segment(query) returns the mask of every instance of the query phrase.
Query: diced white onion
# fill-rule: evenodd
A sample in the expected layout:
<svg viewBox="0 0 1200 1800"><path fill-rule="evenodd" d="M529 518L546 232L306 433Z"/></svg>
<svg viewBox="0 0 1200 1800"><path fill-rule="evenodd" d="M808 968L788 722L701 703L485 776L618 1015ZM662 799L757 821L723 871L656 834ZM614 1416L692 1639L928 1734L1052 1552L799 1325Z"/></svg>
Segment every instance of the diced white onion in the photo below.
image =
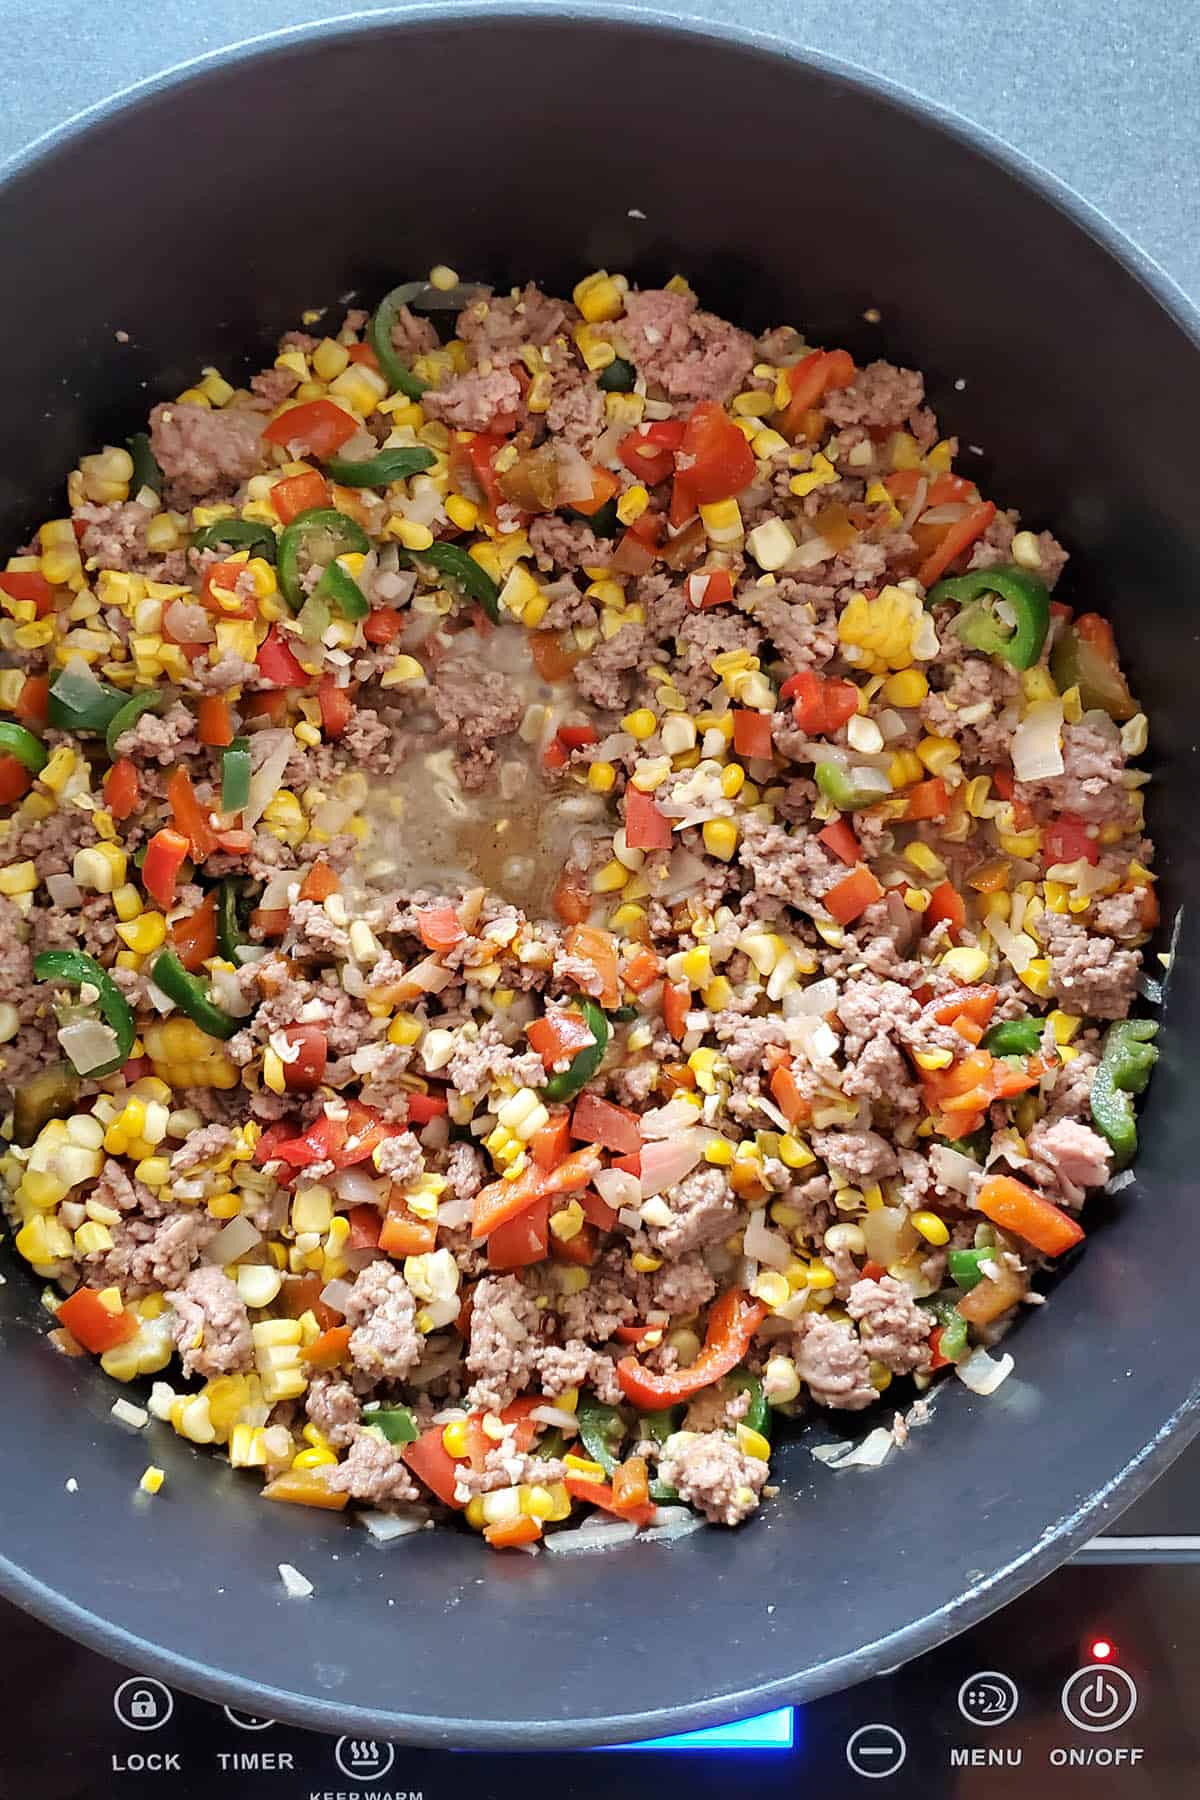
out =
<svg viewBox="0 0 1200 1800"><path fill-rule="evenodd" d="M793 1253L786 1239L780 1234L769 1229L765 1222L765 1208L756 1208L751 1214L745 1230L743 1243L745 1255L776 1269L785 1269L793 1259Z"/></svg>
<svg viewBox="0 0 1200 1800"><path fill-rule="evenodd" d="M299 882L296 870L279 870L269 878L258 905L264 910L276 910L286 908L289 904L290 895L293 888L298 888Z"/></svg>
<svg viewBox="0 0 1200 1800"><path fill-rule="evenodd" d="M78 1074L85 1076L111 1062L117 1051L117 1037L112 1027L98 1020L83 1019L74 1021L61 1027L57 1033L58 1042Z"/></svg>
<svg viewBox="0 0 1200 1800"><path fill-rule="evenodd" d="M578 1430L578 1421L575 1415L565 1409L548 1404L532 1408L529 1416L535 1421L560 1430L573 1436Z"/></svg>
<svg viewBox="0 0 1200 1800"><path fill-rule="evenodd" d="M202 605L177 599L169 603L164 612L164 623L172 639L181 643L209 643L216 640L214 619Z"/></svg>
<svg viewBox="0 0 1200 1800"><path fill-rule="evenodd" d="M359 1514L359 1520L375 1543L381 1545L388 1545L402 1538L413 1536L424 1529L425 1520L376 1511L364 1511Z"/></svg>
<svg viewBox="0 0 1200 1800"><path fill-rule="evenodd" d="M346 1312L352 1291L352 1285L339 1277L326 1283L319 1295L321 1302L333 1310L344 1316Z"/></svg>
<svg viewBox="0 0 1200 1800"><path fill-rule="evenodd" d="M801 990L796 997L796 1013L800 1016L814 1016L823 1018L835 1009L838 997L838 984L834 978L828 977L813 983Z"/></svg>
<svg viewBox="0 0 1200 1800"><path fill-rule="evenodd" d="M698 1164L703 1155L707 1134L695 1128L672 1139L652 1141L645 1144L641 1153L641 1172L640 1185L642 1197L647 1198L677 1184Z"/></svg>
<svg viewBox="0 0 1200 1800"><path fill-rule="evenodd" d="M936 1178L941 1185L968 1196L980 1178L982 1172L978 1163L968 1156L949 1147L935 1144L931 1146L929 1160Z"/></svg>
<svg viewBox="0 0 1200 1800"><path fill-rule="evenodd" d="M983 1347L979 1347L964 1362L956 1364L956 1374L971 1391L982 1396L990 1395L1007 1379L1014 1366L1014 1358L1007 1353L994 1360Z"/></svg>
<svg viewBox="0 0 1200 1800"><path fill-rule="evenodd" d="M203 1262L222 1266L236 1262L261 1242L261 1234L246 1216L239 1215L229 1221L202 1251L201 1258Z"/></svg>
<svg viewBox="0 0 1200 1800"><path fill-rule="evenodd" d="M882 1426L873 1430L845 1456L834 1465L839 1470L854 1467L878 1468L884 1462L894 1446L895 1441L890 1430Z"/></svg>
<svg viewBox="0 0 1200 1800"><path fill-rule="evenodd" d="M471 1204L469 1200L454 1200L439 1202L438 1215L438 1224L454 1231L469 1223L471 1219Z"/></svg>
<svg viewBox="0 0 1200 1800"><path fill-rule="evenodd" d="M1136 1177L1133 1169L1126 1169L1117 1173L1106 1183L1103 1192L1110 1194L1118 1192L1134 1183Z"/></svg>
<svg viewBox="0 0 1200 1800"><path fill-rule="evenodd" d="M656 1509L654 1523L639 1534L641 1541L669 1541L686 1536L706 1528L706 1520L686 1507L666 1506L659 1505Z"/></svg>
<svg viewBox="0 0 1200 1800"><path fill-rule="evenodd" d="M118 1398L111 1407L111 1416L120 1422L140 1430L148 1424L149 1413L144 1409L123 1398Z"/></svg>
<svg viewBox="0 0 1200 1800"><path fill-rule="evenodd" d="M290 1599L309 1598L315 1591L313 1584L298 1570L292 1564L282 1563L277 1566L285 1591Z"/></svg>
<svg viewBox="0 0 1200 1800"><path fill-rule="evenodd" d="M247 1017L252 1010L252 1002L241 986L236 971L222 968L212 970L210 981L213 999L220 1009L233 1017Z"/></svg>
<svg viewBox="0 0 1200 1800"><path fill-rule="evenodd" d="M618 1521L610 1525L591 1525L552 1534L544 1540L546 1550L556 1554L576 1554L609 1548L632 1539L637 1533L637 1525L626 1521Z"/></svg>
<svg viewBox="0 0 1200 1800"><path fill-rule="evenodd" d="M48 875L45 883L51 899L56 906L73 909L83 905L83 895L72 875L65 873Z"/></svg>
<svg viewBox="0 0 1200 1800"><path fill-rule="evenodd" d="M561 438L556 440L555 455L558 497L560 502L570 504L581 500L590 501L594 486L592 468L577 449Z"/></svg>
<svg viewBox="0 0 1200 1800"><path fill-rule="evenodd" d="M251 739L250 755L253 767L246 806L242 810L242 824L248 829L257 823L265 808L282 786L283 771L297 743L289 730L271 728L257 732Z"/></svg>
<svg viewBox="0 0 1200 1800"><path fill-rule="evenodd" d="M693 1127L697 1116L695 1106L677 1097L665 1106L649 1110L641 1116L640 1123L641 1133L644 1140L666 1138Z"/></svg>
<svg viewBox="0 0 1200 1800"><path fill-rule="evenodd" d="M926 510L922 516L922 524L938 525L955 523L964 516L967 510L966 506L962 504L946 504Z"/></svg>
<svg viewBox="0 0 1200 1800"><path fill-rule="evenodd" d="M639 1178L626 1171L615 1169L607 1169L599 1172L593 1179L593 1184L603 1200L610 1206L619 1209L637 1209L643 1196Z"/></svg>
<svg viewBox="0 0 1200 1800"><path fill-rule="evenodd" d="M1035 781L1052 778L1064 772L1061 738L1064 718L1062 698L1034 702L1012 736L1011 754L1014 776L1019 781Z"/></svg>
<svg viewBox="0 0 1200 1800"><path fill-rule="evenodd" d="M335 1171L330 1180L330 1184L339 1199L351 1205L368 1204L377 1205L385 1198L386 1181L373 1179L362 1165Z"/></svg>

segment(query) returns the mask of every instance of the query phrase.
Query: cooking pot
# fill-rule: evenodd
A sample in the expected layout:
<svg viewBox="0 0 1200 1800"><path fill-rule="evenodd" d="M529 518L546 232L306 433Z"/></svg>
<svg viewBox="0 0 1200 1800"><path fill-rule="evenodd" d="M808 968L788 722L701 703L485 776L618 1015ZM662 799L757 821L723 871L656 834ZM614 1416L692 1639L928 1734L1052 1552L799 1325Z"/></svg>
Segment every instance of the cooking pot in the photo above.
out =
<svg viewBox="0 0 1200 1800"><path fill-rule="evenodd" d="M925 369L932 402L984 490L1055 530L1073 552L1062 595L1114 618L1133 685L1151 718L1169 1001L1134 1184L1089 1206L1086 1250L1010 1337L1017 1373L989 1400L945 1381L929 1422L878 1472L829 1473L800 1432L772 1464L782 1489L746 1527L571 1558L489 1555L472 1533L433 1529L382 1553L346 1519L262 1503L255 1483L161 1428L138 1438L109 1419L116 1388L93 1365L54 1354L34 1281L13 1257L0 1296L0 1440L5 1445L0 1586L10 1598L113 1658L220 1701L318 1729L441 1744L522 1748L627 1739L706 1724L853 1683L928 1649L1015 1596L1102 1528L1162 1470L1200 1425L1193 1333L1200 1205L1194 1148L1198 940L1183 898L1198 880L1195 594L1200 590L1196 449L1200 378L1195 316L1168 282L1075 197L965 125L866 75L745 34L623 13L457 5L307 28L216 55L99 107L20 158L0 185L0 232L11 270L0 297L5 363L0 522L8 546L61 508L63 474L87 448L122 439L209 362L243 379L305 307L367 299L440 261L501 286L533 277L557 293L600 265L651 285L683 269L710 307L752 328L793 320L814 340ZM309 1601L285 1599L277 1565L291 1562L316 1585ZM151 1456L168 1478L155 1500L136 1491Z"/></svg>

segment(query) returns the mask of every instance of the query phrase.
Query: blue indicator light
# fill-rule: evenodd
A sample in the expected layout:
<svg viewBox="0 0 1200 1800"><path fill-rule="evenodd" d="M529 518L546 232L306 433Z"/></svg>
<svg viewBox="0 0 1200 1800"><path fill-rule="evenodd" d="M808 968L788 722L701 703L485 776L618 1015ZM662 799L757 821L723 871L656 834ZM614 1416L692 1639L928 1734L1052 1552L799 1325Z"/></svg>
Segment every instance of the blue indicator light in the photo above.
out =
<svg viewBox="0 0 1200 1800"><path fill-rule="evenodd" d="M793 1707L783 1707L754 1717L676 1735L609 1747L618 1750L764 1750L791 1749L794 1744L795 1716Z"/></svg>

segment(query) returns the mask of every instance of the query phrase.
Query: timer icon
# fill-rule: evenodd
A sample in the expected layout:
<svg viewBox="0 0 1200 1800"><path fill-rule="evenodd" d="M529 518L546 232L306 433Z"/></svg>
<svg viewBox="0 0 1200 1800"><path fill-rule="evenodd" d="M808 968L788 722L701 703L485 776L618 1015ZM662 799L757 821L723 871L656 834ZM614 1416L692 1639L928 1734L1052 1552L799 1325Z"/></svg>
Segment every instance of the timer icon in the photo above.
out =
<svg viewBox="0 0 1200 1800"><path fill-rule="evenodd" d="M958 1693L958 1706L963 1719L977 1727L992 1728L1003 1724L1013 1717L1019 1705L1019 1692L1011 1677L1001 1672L991 1670L977 1672L962 1683Z"/></svg>

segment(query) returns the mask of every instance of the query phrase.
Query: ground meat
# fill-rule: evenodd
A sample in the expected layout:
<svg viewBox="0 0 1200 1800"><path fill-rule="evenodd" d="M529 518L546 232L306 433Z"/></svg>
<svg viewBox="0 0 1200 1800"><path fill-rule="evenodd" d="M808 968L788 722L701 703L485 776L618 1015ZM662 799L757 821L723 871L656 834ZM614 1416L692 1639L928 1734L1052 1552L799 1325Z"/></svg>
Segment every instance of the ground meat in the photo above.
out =
<svg viewBox="0 0 1200 1800"><path fill-rule="evenodd" d="M592 1269L589 1285L578 1293L555 1296L552 1303L560 1321L561 1335L565 1340L578 1339L588 1342L606 1343L618 1326L633 1323L639 1312L624 1254L615 1249L601 1257Z"/></svg>
<svg viewBox="0 0 1200 1800"><path fill-rule="evenodd" d="M305 1395L305 1412L310 1420L334 1448L343 1448L351 1442L360 1416L360 1402L349 1382L332 1372L317 1372L312 1378Z"/></svg>
<svg viewBox="0 0 1200 1800"><path fill-rule="evenodd" d="M827 1320L818 1313L802 1315L793 1343L793 1354L798 1374L815 1402L828 1407L856 1411L871 1405L879 1397L870 1380L868 1356L857 1335L848 1323Z"/></svg>
<svg viewBox="0 0 1200 1800"><path fill-rule="evenodd" d="M262 416L247 408L217 410L170 401L156 406L150 416L152 450L175 495L187 500L229 493L263 468Z"/></svg>
<svg viewBox="0 0 1200 1800"><path fill-rule="evenodd" d="M263 410L271 411L288 398L300 383L300 377L293 369L273 367L253 375L250 381L250 389L257 399L263 403Z"/></svg>
<svg viewBox="0 0 1200 1800"><path fill-rule="evenodd" d="M373 773L387 774L392 770L395 760L393 745L394 737L392 727L386 723L370 708L359 706L353 711L349 722L339 741L342 748L358 769Z"/></svg>
<svg viewBox="0 0 1200 1800"><path fill-rule="evenodd" d="M748 1389L743 1388L730 1392L724 1383L718 1383L703 1389L688 1407L684 1419L684 1429L690 1432L702 1433L732 1427L744 1419L749 1409L751 1395Z"/></svg>
<svg viewBox="0 0 1200 1800"><path fill-rule="evenodd" d="M865 1183L880 1181L898 1172L898 1162L893 1145L873 1130L829 1130L812 1133L810 1142L815 1152L825 1161L843 1172L854 1182Z"/></svg>
<svg viewBox="0 0 1200 1800"><path fill-rule="evenodd" d="M202 1251L221 1226L202 1209L182 1207L154 1220L134 1214L109 1228L114 1242L110 1249L85 1257L88 1284L102 1287L116 1284L126 1299L135 1298L152 1291L178 1288Z"/></svg>
<svg viewBox="0 0 1200 1800"><path fill-rule="evenodd" d="M730 651L744 650L752 654L757 652L762 634L754 623L739 613L717 609L700 613L688 618L677 638L678 655L672 666L673 683L690 703L699 704L706 700L719 680L712 666L714 658Z"/></svg>
<svg viewBox="0 0 1200 1800"><path fill-rule="evenodd" d="M191 1131L177 1150L172 1154L170 1166L172 1176L182 1174L215 1160L231 1148L235 1136L229 1127L221 1123L212 1123Z"/></svg>
<svg viewBox="0 0 1200 1800"><path fill-rule="evenodd" d="M408 1118L408 1090L400 1084L412 1060L411 1047L386 1044L366 1046L353 1055L354 1068L361 1078L360 1097L362 1102L380 1112L391 1123L402 1123Z"/></svg>
<svg viewBox="0 0 1200 1800"><path fill-rule="evenodd" d="M611 555L611 549L599 540L587 525L552 513L534 517L528 529L528 535L541 569L557 568L573 572L583 567L607 563Z"/></svg>
<svg viewBox="0 0 1200 1800"><path fill-rule="evenodd" d="M793 906L805 907L820 899L845 874L845 867L814 837L802 832L789 832L779 825L763 823L755 813L748 813L744 819L738 858L740 865L752 876L755 895L782 900Z"/></svg>
<svg viewBox="0 0 1200 1800"><path fill-rule="evenodd" d="M1121 890L1096 902L1090 921L1096 930L1119 940L1134 940L1146 935L1142 912L1142 889Z"/></svg>
<svg viewBox="0 0 1200 1800"><path fill-rule="evenodd" d="M558 1458L544 1458L519 1450L508 1440L497 1444L486 1453L482 1468L477 1469L466 1463L460 1464L456 1474L455 1495L462 1502L477 1495L524 1484L545 1485L562 1480L570 1471L568 1465Z"/></svg>
<svg viewBox="0 0 1200 1800"><path fill-rule="evenodd" d="M429 698L443 728L443 735L471 752L482 753L485 759L485 772L495 760L494 741L514 731L526 709L522 697L501 673L487 667L475 657L460 654L439 664L429 690Z"/></svg>
<svg viewBox="0 0 1200 1800"><path fill-rule="evenodd" d="M195 756L200 748L194 716L183 704L174 704L162 717L151 711L143 713L134 726L117 738L116 755L138 761L156 762L163 766L176 764L188 757Z"/></svg>
<svg viewBox="0 0 1200 1800"><path fill-rule="evenodd" d="M1067 1206L1082 1205L1087 1189L1104 1185L1111 1172L1111 1150L1105 1139L1087 1125L1072 1119L1061 1119L1049 1124L1042 1119L1028 1133L1027 1147L1034 1164L1028 1171L1040 1185L1054 1186Z"/></svg>
<svg viewBox="0 0 1200 1800"><path fill-rule="evenodd" d="M803 586L784 577L778 580L772 589L753 587L748 598L754 618L773 644L789 670L794 672L806 667L821 667L837 652L836 617L832 591L815 586Z"/></svg>
<svg viewBox="0 0 1200 1800"><path fill-rule="evenodd" d="M348 1493L354 1499L373 1505L415 1502L422 1497L421 1491L402 1459L402 1447L389 1443L381 1434L361 1426L357 1429L347 1455L337 1466L328 1470L328 1486L335 1491Z"/></svg>
<svg viewBox="0 0 1200 1800"><path fill-rule="evenodd" d="M474 432L488 431L497 416L514 414L521 402L521 387L508 367L497 367L488 372L475 370L453 377L438 389L430 389L422 398L422 409L431 417L453 429Z"/></svg>
<svg viewBox="0 0 1200 1800"><path fill-rule="evenodd" d="M635 623L623 624L611 639L602 641L574 667L574 677L579 691L598 708L618 712L628 704L631 690L628 673L641 665L647 653L648 643L645 627Z"/></svg>
<svg viewBox="0 0 1200 1800"><path fill-rule="evenodd" d="M845 1071L841 1086L848 1096L887 1104L897 1110L915 1110L918 1103L917 1084L912 1066L900 1050L896 1031L920 1018L920 1006L908 989L893 981L879 981L862 977L848 981L838 996L837 1011L845 1029L843 1044Z"/></svg>
<svg viewBox="0 0 1200 1800"><path fill-rule="evenodd" d="M386 1138L378 1147L374 1156L374 1163L379 1172L403 1188L416 1181L424 1172L425 1161L421 1145L411 1131L405 1131L396 1136Z"/></svg>
<svg viewBox="0 0 1200 1800"><path fill-rule="evenodd" d="M464 309L459 316L458 337L471 346L478 360L487 359L522 344L547 345L567 324L573 313L564 303L548 297L531 283L518 296L477 302Z"/></svg>
<svg viewBox="0 0 1200 1800"><path fill-rule="evenodd" d="M73 518L86 526L79 547L88 567L136 573L158 580L176 582L182 579L186 566L185 555L178 550L164 554L149 551L144 534L153 512L135 498L124 502L106 505L83 504L74 509Z"/></svg>
<svg viewBox="0 0 1200 1800"><path fill-rule="evenodd" d="M414 315L408 306L400 306L395 313L391 331L391 340L394 348L403 360L410 362L418 356L436 351L439 347L438 334L432 321Z"/></svg>
<svg viewBox="0 0 1200 1800"><path fill-rule="evenodd" d="M1050 987L1066 1011L1103 1019L1126 1018L1135 994L1140 960L1136 952L1119 948L1111 937L1091 934L1070 915L1048 912L1042 915L1042 928L1051 963Z"/></svg>
<svg viewBox="0 0 1200 1800"><path fill-rule="evenodd" d="M494 1021L489 1021L473 1037L462 1036L456 1042L454 1051L444 1070L447 1079L460 1093L475 1093L499 1078L510 1079L519 1086L539 1086L544 1079L545 1070L540 1057L531 1051L516 1056L506 1043Z"/></svg>
<svg viewBox="0 0 1200 1800"><path fill-rule="evenodd" d="M1091 711L1075 724L1065 723L1062 732L1063 774L1041 782L1015 782L1014 798L1027 804L1041 817L1049 810L1070 813L1092 825L1099 825L1114 821L1126 823L1131 819L1130 794L1121 781L1126 762L1117 725L1105 714Z"/></svg>
<svg viewBox="0 0 1200 1800"><path fill-rule="evenodd" d="M444 1172L448 1183L449 1193L455 1200L471 1200L487 1178L486 1164L480 1151L470 1144L456 1143L449 1151Z"/></svg>
<svg viewBox="0 0 1200 1800"><path fill-rule="evenodd" d="M968 654L949 669L949 680L943 691L932 690L921 705L921 718L930 732L959 741L966 762L1005 765L1011 754L1012 734L1019 722L1021 694L1016 672L998 660Z"/></svg>
<svg viewBox="0 0 1200 1800"><path fill-rule="evenodd" d="M468 1397L468 1405L498 1412L529 1385L537 1361L541 1315L532 1294L515 1275L487 1276L475 1286L466 1367L477 1377Z"/></svg>
<svg viewBox="0 0 1200 1800"><path fill-rule="evenodd" d="M917 1306L910 1287L885 1274L878 1280L858 1280L851 1288L845 1302L847 1312L859 1323L862 1344L872 1358L880 1362L893 1373L902 1375L927 1368L930 1358L928 1341L932 1318Z"/></svg>
<svg viewBox="0 0 1200 1800"><path fill-rule="evenodd" d="M569 363L554 379L554 389L546 419L549 430L585 455L589 454L605 423L604 397L593 378Z"/></svg>
<svg viewBox="0 0 1200 1800"><path fill-rule="evenodd" d="M853 382L847 388L826 392L820 405L828 417L836 426L863 425L875 430L900 427L921 407L924 395L924 382L921 372L900 368L885 361L875 361L858 372Z"/></svg>
<svg viewBox="0 0 1200 1800"><path fill-rule="evenodd" d="M655 1251L672 1260L728 1236L737 1221L738 1208L724 1169L705 1165L695 1170L663 1196L673 1215L671 1225L651 1227L648 1234Z"/></svg>
<svg viewBox="0 0 1200 1800"><path fill-rule="evenodd" d="M161 1216L163 1208L156 1196L139 1181L131 1178L122 1164L114 1157L106 1157L100 1176L88 1196L102 1205L112 1206L123 1212L140 1211L145 1218L153 1219Z"/></svg>
<svg viewBox="0 0 1200 1800"><path fill-rule="evenodd" d="M672 399L693 401L710 400L725 401L742 386L755 359L754 343L748 334L712 314L698 310L695 296L660 290L645 290L627 295L624 317L613 326L612 335L646 381L664 390Z"/></svg>
<svg viewBox="0 0 1200 1800"><path fill-rule="evenodd" d="M697 1436L685 1431L674 1434L666 1440L659 1466L660 1478L676 1488L682 1501L701 1510L711 1523L736 1526L756 1508L769 1471L767 1462L743 1454L732 1437L718 1431Z"/></svg>
<svg viewBox="0 0 1200 1800"><path fill-rule="evenodd" d="M349 1348L354 1366L377 1377L401 1380L420 1359L425 1344L415 1325L415 1301L399 1270L388 1261L382 1260L368 1264L358 1275L346 1303L345 1319L353 1328Z"/></svg>
<svg viewBox="0 0 1200 1800"><path fill-rule="evenodd" d="M253 1361L253 1345L248 1312L235 1284L219 1266L204 1266L189 1273L179 1288L169 1291L166 1297L175 1308L173 1332L185 1375L198 1375L207 1378L248 1369Z"/></svg>
<svg viewBox="0 0 1200 1800"><path fill-rule="evenodd" d="M595 1350L578 1339L569 1339L564 1345L546 1345L538 1352L537 1369L543 1391L550 1400L570 1389L590 1387L604 1404L619 1405L623 1400L623 1392L616 1378L614 1359Z"/></svg>
<svg viewBox="0 0 1200 1800"><path fill-rule="evenodd" d="M714 1296L717 1286L716 1279L699 1253L684 1253L651 1276L650 1281L652 1309L665 1311L675 1317L694 1314Z"/></svg>

